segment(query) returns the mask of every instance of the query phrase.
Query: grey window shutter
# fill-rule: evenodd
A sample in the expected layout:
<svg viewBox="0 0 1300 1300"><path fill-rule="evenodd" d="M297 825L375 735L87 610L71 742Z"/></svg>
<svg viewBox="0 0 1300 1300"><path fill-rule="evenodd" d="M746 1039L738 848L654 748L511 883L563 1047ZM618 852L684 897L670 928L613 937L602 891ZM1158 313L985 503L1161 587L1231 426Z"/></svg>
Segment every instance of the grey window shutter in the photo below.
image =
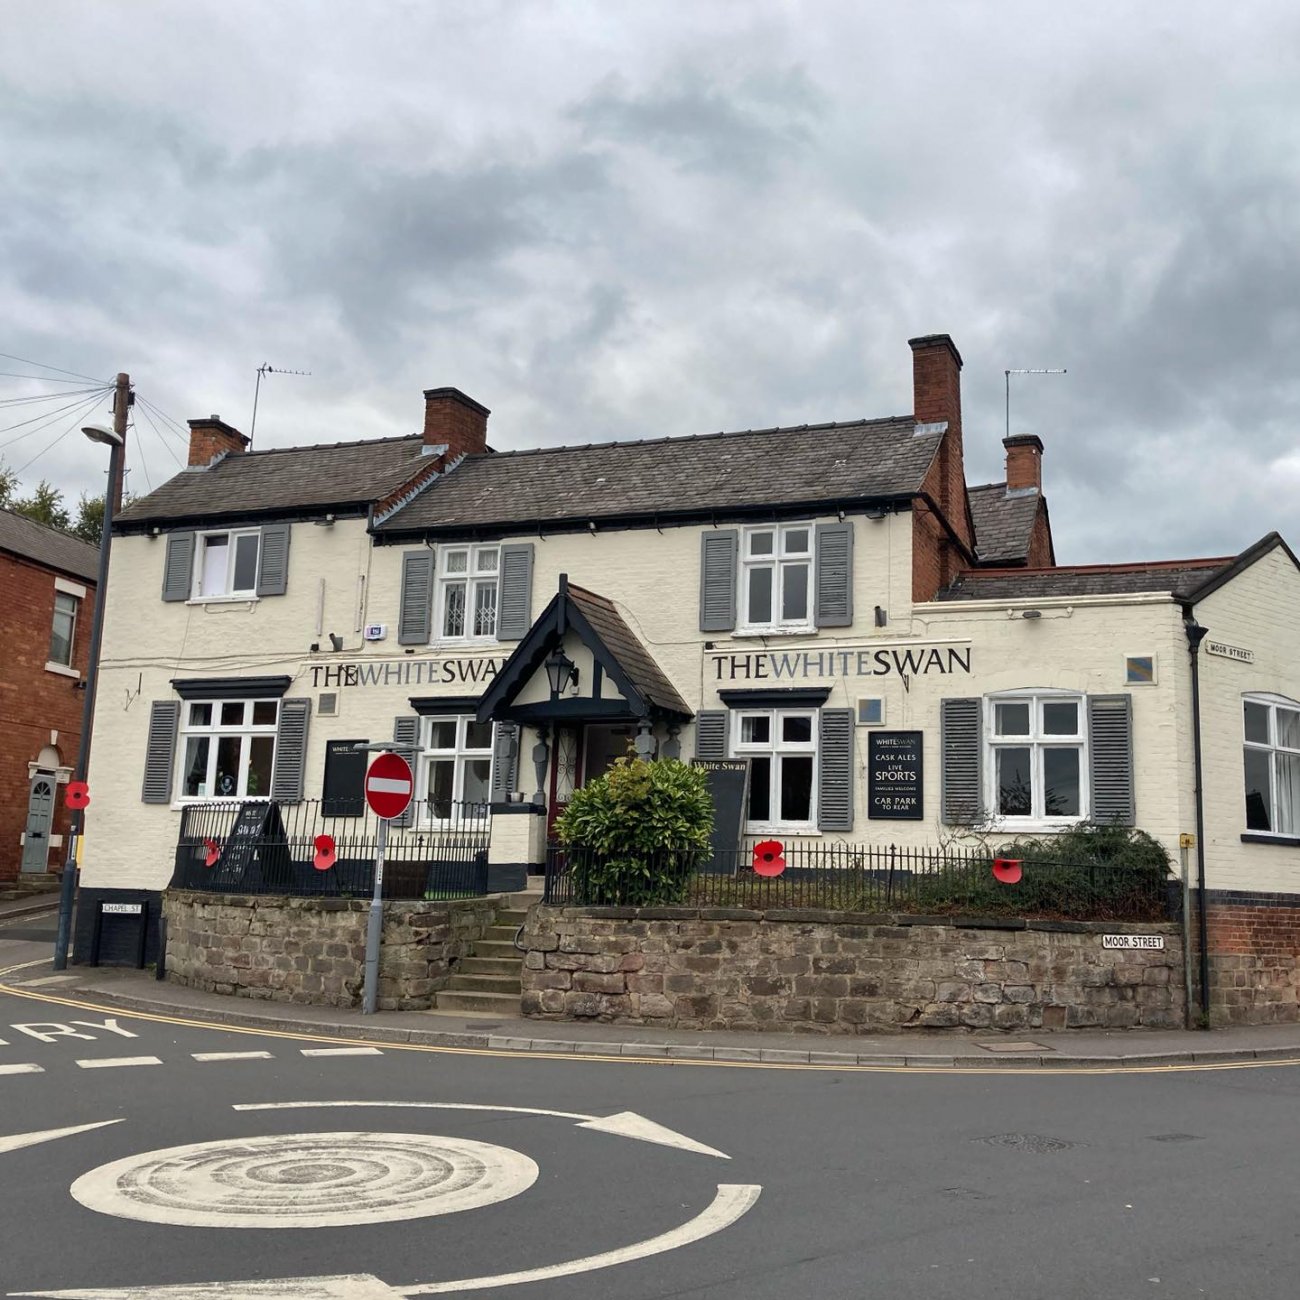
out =
<svg viewBox="0 0 1300 1300"><path fill-rule="evenodd" d="M180 706L178 701L153 701L150 714L142 793L142 801L146 803L167 804L171 802L172 785Z"/></svg>
<svg viewBox="0 0 1300 1300"><path fill-rule="evenodd" d="M813 604L813 623L818 627L850 627L853 622L853 524L847 519L841 524L817 524L817 560Z"/></svg>
<svg viewBox="0 0 1300 1300"><path fill-rule="evenodd" d="M403 715L394 720L393 739L396 745L404 747L400 751L410 764L416 777L416 790L419 784L415 752L419 744L420 718L416 715ZM406 810L400 817L391 820L391 826L408 827L414 823L417 804L413 798Z"/></svg>
<svg viewBox="0 0 1300 1300"><path fill-rule="evenodd" d="M184 601L190 599L193 579L193 565L196 534L191 531L168 534L164 567L162 597L163 601Z"/></svg>
<svg viewBox="0 0 1300 1300"><path fill-rule="evenodd" d="M695 720L695 757L704 760L719 760L727 758L727 736L728 714L726 710L705 710L698 713Z"/></svg>
<svg viewBox="0 0 1300 1300"><path fill-rule="evenodd" d="M272 799L282 803L297 803L303 799L304 792L308 725L312 702L304 697L281 700L270 793Z"/></svg>
<svg viewBox="0 0 1300 1300"><path fill-rule="evenodd" d="M534 543L507 544L501 547L497 628L497 640L520 640L526 635L532 624L531 607Z"/></svg>
<svg viewBox="0 0 1300 1300"><path fill-rule="evenodd" d="M291 525L284 523L264 526L261 531L259 570L257 584L257 596L275 596L284 595L286 591Z"/></svg>
<svg viewBox="0 0 1300 1300"><path fill-rule="evenodd" d="M848 709L822 709L820 714L819 743L818 828L824 831L852 831L854 818L854 712Z"/></svg>
<svg viewBox="0 0 1300 1300"><path fill-rule="evenodd" d="M737 618L736 590L739 537L737 530L705 530L702 535L700 593L700 630L706 632L734 631Z"/></svg>
<svg viewBox="0 0 1300 1300"><path fill-rule="evenodd" d="M520 743L520 726L511 722L497 722L495 728L494 735L491 798L493 802L504 802L517 787Z"/></svg>
<svg viewBox="0 0 1300 1300"><path fill-rule="evenodd" d="M432 604L434 577L434 554L426 548L404 552L402 558L402 574L398 628L398 643L404 645L426 645L430 641Z"/></svg>
<svg viewBox="0 0 1300 1300"><path fill-rule="evenodd" d="M1132 739L1131 697L1126 695L1088 697L1089 746L1091 789L1091 819L1096 822L1131 826L1135 824L1135 808Z"/></svg>
<svg viewBox="0 0 1300 1300"><path fill-rule="evenodd" d="M981 816L981 789L982 701L978 698L950 698L941 701L942 817L945 824L968 825L978 822Z"/></svg>

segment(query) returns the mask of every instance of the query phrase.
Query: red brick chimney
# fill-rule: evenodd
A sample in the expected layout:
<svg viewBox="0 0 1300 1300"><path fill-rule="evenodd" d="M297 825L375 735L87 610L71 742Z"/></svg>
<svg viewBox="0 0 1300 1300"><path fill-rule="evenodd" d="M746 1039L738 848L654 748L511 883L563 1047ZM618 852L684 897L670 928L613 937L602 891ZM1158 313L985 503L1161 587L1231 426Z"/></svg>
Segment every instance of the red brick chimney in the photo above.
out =
<svg viewBox="0 0 1300 1300"><path fill-rule="evenodd" d="M951 528L973 550L965 483L962 435L960 374L963 360L949 335L939 334L910 339L909 344L913 352L914 416L918 425L947 424L937 460L937 483L932 478L926 485L942 508Z"/></svg>
<svg viewBox="0 0 1300 1300"><path fill-rule="evenodd" d="M189 420L190 440L188 466L208 466L220 453L239 454L245 452L250 442L249 438L220 419L219 415L214 414L209 417Z"/></svg>
<svg viewBox="0 0 1300 1300"><path fill-rule="evenodd" d="M424 394L426 406L423 439L425 446L446 446L447 450L443 458L448 465L464 454L479 454L487 451L486 434L489 410L453 386L425 390Z"/></svg>
<svg viewBox="0 0 1300 1300"><path fill-rule="evenodd" d="M1008 491L1012 491L1032 488L1041 491L1042 484L1041 471L1041 459L1044 448L1038 436L1030 434L1005 437L1003 443L1006 453L1006 483Z"/></svg>

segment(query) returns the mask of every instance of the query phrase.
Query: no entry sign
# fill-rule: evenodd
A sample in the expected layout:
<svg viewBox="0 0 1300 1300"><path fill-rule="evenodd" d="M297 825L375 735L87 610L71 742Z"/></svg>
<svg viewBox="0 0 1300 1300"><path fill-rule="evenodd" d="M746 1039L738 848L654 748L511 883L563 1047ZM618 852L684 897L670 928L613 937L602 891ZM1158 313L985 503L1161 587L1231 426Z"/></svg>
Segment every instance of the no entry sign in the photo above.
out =
<svg viewBox="0 0 1300 1300"><path fill-rule="evenodd" d="M393 819L405 812L412 799L414 784L411 768L405 759L396 753L386 752L377 756L367 771L365 782L365 795L368 806L380 818Z"/></svg>

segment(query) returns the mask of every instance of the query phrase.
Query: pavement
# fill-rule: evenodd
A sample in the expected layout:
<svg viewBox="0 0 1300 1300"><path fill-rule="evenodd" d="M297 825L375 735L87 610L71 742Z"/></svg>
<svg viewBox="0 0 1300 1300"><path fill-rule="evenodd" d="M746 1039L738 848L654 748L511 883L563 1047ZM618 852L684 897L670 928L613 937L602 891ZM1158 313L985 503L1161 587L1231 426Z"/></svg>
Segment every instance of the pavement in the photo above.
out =
<svg viewBox="0 0 1300 1300"><path fill-rule="evenodd" d="M209 993L156 979L153 970L75 966L56 976L49 962L38 962L6 975L1 984L55 998L75 998L115 1009L182 1020L375 1043L409 1043L421 1046L655 1060L685 1060L903 1069L908 1067L969 1069L1038 1066L1048 1070L1107 1069L1176 1065L1202 1066L1244 1061L1293 1061L1300 1065L1300 1024L1236 1026L1207 1030L1034 1030L958 1033L944 1029L872 1035L816 1035L805 1033L701 1031L567 1021L545 1021L448 1011L382 1011L368 1016L353 1008L306 1006ZM52 922L55 898L0 903L0 939L9 927Z"/></svg>

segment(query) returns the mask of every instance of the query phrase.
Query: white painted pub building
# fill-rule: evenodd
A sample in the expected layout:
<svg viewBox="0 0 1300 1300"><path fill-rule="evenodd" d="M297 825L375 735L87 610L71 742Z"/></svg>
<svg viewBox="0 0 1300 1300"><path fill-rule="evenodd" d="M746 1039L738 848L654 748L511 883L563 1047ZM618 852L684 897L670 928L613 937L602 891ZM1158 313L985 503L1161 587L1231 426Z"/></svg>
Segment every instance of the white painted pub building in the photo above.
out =
<svg viewBox="0 0 1300 1300"><path fill-rule="evenodd" d="M1300 572L1288 546L1272 533L1234 557L1070 567L1055 564L1037 436L1006 438L1006 481L973 487L965 483L959 354L950 337L912 339L914 409L893 417L709 435L507 451L487 448L488 410L453 387L426 391L424 430L406 437L258 451L219 417L191 421L190 466L116 520L91 768L81 905L156 896L171 880L182 811L193 802L332 798L357 772L344 756L354 742L395 739L414 748L418 801L411 824L439 821L460 801L493 805L490 858L493 886L513 889L541 865L549 822L574 789L624 752L751 760L744 833L752 839L931 846L967 832L1048 833L1089 819L1140 826L1165 842L1176 862L1181 835L1193 835L1193 886L1203 869L1214 956L1259 956L1284 934L1291 965L1258 978L1258 996L1237 1018L1295 1018L1300 920ZM84 914L78 921L77 959L88 941ZM1264 917L1244 939L1239 918ZM547 665L566 665L557 690Z"/></svg>

